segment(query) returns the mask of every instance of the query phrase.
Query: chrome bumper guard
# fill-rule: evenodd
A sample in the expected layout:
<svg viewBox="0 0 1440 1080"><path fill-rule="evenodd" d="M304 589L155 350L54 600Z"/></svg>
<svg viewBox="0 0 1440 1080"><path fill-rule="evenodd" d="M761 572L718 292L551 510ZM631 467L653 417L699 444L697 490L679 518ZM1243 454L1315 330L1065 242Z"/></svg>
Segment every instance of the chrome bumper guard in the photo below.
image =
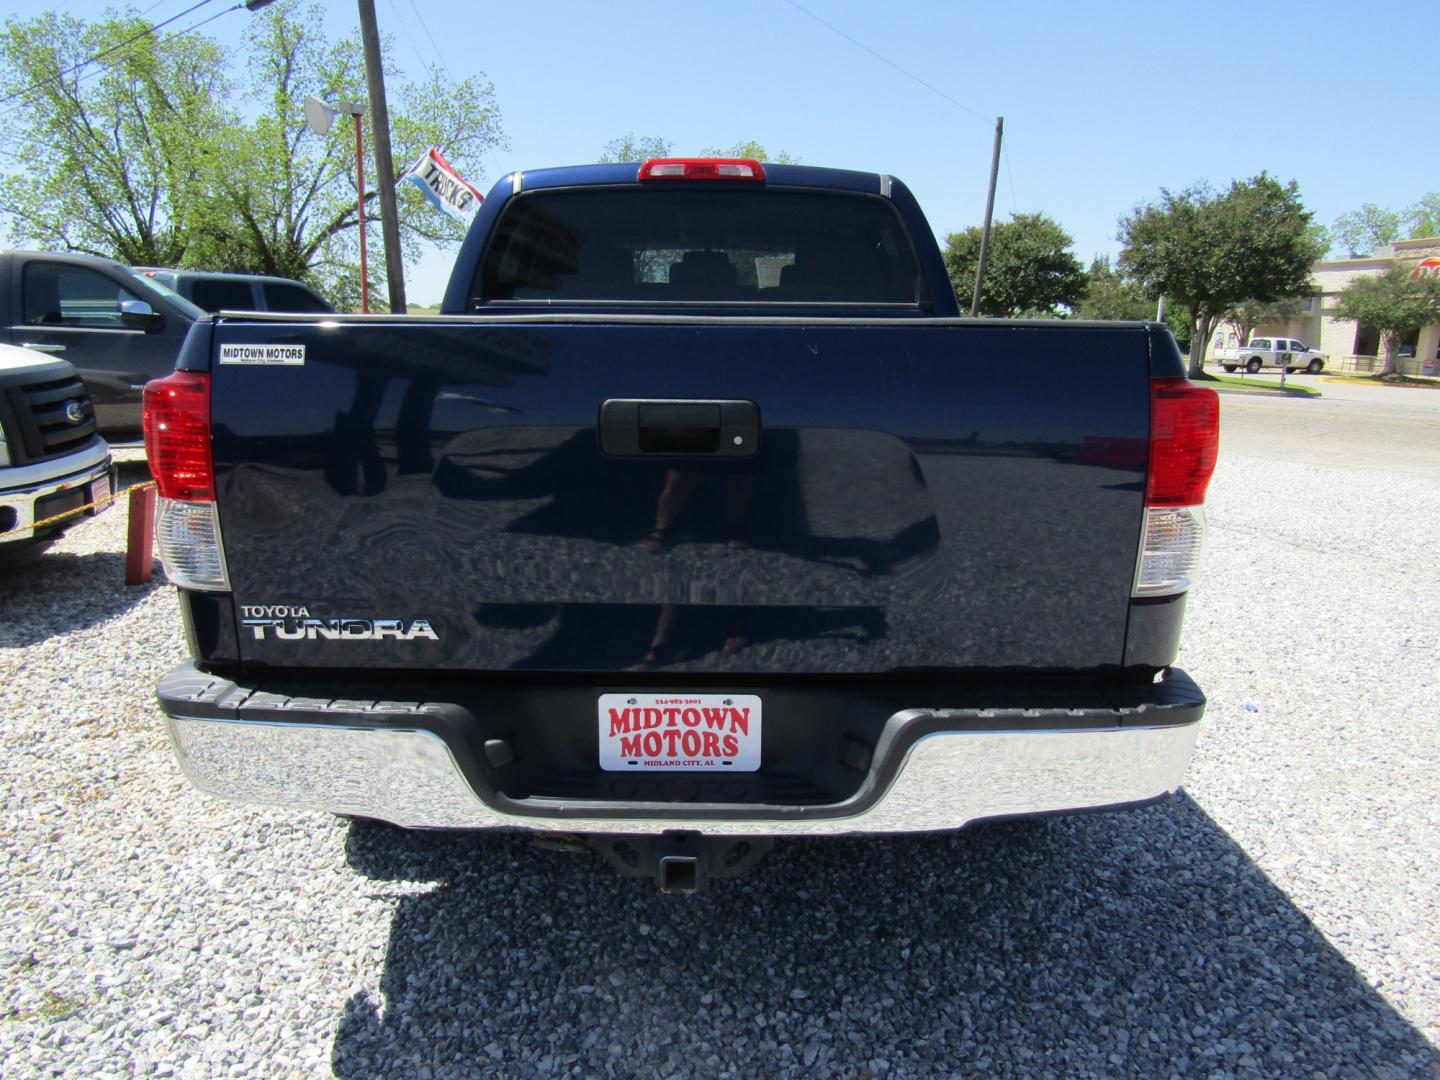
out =
<svg viewBox="0 0 1440 1080"><path fill-rule="evenodd" d="M69 474L24 486L0 491L0 510L10 511L0 515L0 543L26 541L35 536L36 504L41 500L53 495L80 487L87 487L108 475L112 494L116 489L117 471L103 442L99 447L99 460ZM93 516L103 511L105 506L85 511L86 516Z"/></svg>
<svg viewBox="0 0 1440 1080"><path fill-rule="evenodd" d="M246 690L186 664L162 681L161 702L179 765L191 783L206 793L233 800L380 819L411 828L520 829L577 833L650 834L679 830L722 836L767 835L811 836L949 830L977 820L1129 805L1156 800L1180 787L1197 735L1205 700L1188 676L1171 669L1169 694L1129 708L1069 710L907 710L904 719L922 721L927 732L910 742L894 775L853 807L819 808L821 817L776 812L773 816L712 811L699 818L683 810L631 813L620 804L593 818L577 807L556 807L555 814L510 812L477 794L445 738L423 725L430 706L422 703L286 698ZM280 719L284 713L326 714L326 722Z"/></svg>

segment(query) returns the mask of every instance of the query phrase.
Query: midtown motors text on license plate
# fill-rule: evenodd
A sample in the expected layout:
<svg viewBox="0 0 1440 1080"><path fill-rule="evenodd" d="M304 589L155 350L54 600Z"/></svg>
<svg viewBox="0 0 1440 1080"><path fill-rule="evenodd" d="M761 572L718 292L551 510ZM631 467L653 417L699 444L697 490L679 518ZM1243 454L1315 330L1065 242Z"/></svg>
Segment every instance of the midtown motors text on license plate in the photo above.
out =
<svg viewBox="0 0 1440 1080"><path fill-rule="evenodd" d="M760 767L761 731L761 701L758 696L738 694L601 694L598 709L599 763L607 771L687 769L721 771L755 771Z"/></svg>

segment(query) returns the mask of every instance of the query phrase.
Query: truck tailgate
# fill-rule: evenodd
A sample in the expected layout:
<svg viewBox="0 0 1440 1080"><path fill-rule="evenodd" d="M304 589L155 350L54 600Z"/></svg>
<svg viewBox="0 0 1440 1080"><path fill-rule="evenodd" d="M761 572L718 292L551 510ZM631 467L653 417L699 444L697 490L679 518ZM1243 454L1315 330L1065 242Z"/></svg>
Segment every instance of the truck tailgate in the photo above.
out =
<svg viewBox="0 0 1440 1080"><path fill-rule="evenodd" d="M303 363L217 363L211 374L217 496L242 663L266 666L617 672L635 670L795 673L1097 668L1121 664L1142 512L1149 415L1149 341L1142 328L1013 324L931 319L517 319L219 322L214 345L303 345ZM602 402L753 402L760 426L757 452L671 454L675 442L605 454L597 432Z"/></svg>

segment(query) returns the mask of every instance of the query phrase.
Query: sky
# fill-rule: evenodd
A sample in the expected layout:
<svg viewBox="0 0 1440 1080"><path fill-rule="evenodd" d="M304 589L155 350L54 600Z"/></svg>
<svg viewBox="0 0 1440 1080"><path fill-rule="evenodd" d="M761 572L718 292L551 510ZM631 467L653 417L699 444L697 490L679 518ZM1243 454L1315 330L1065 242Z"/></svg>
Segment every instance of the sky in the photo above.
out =
<svg viewBox="0 0 1440 1080"><path fill-rule="evenodd" d="M944 3L879 4L855 0L764 0L511 4L429 0L375 0L381 30L394 34L395 57L409 75L434 67L455 79L482 74L493 82L510 146L457 166L482 192L507 171L594 161L608 141L629 132L668 137L680 154L752 139L807 163L890 173L911 186L938 237L983 220L995 115L1006 118L995 216L1043 210L1070 232L1080 260L1118 251L1117 218L1137 204L1203 179L1217 186L1264 171L1297 185L1322 225L1368 201L1401 210L1440 185L1440 122L1430 70L1417 58L1440 24L1435 1L1352 3ZM443 293L455 252L435 250L407 273L411 302L434 303ZM10 13L23 18L55 7L82 18L98 18L109 4L92 0L9 0ZM338 37L358 25L354 0L322 0ZM238 42L247 13L236 10L205 28L226 45ZM154 21L179 13L195 0L139 0Z"/></svg>

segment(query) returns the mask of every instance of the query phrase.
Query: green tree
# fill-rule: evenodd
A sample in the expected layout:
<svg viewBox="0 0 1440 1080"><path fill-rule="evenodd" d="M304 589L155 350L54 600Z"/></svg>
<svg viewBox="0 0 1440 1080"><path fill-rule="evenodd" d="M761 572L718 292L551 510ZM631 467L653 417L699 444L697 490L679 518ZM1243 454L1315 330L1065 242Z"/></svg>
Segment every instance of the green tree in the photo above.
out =
<svg viewBox="0 0 1440 1080"><path fill-rule="evenodd" d="M1188 353L1191 347L1194 320L1189 307L1180 301L1167 298L1164 321L1170 330L1182 352Z"/></svg>
<svg viewBox="0 0 1440 1080"><path fill-rule="evenodd" d="M673 145L669 140L657 135L640 135L630 132L606 143L600 156L597 160L601 163L618 163L641 162L651 159L672 156Z"/></svg>
<svg viewBox="0 0 1440 1080"><path fill-rule="evenodd" d="M994 222L979 313L989 317L1054 316L1060 308L1076 309L1085 295L1087 282L1084 269L1072 252L1073 241L1058 223L1042 213L1014 214L1010 221ZM973 294L982 230L978 225L946 236L944 258L951 281L963 308Z"/></svg>
<svg viewBox="0 0 1440 1080"><path fill-rule="evenodd" d="M1236 333L1240 344L1248 343L1251 334L1257 326L1269 323L1285 322L1301 314L1303 310L1301 301L1291 298L1267 302L1247 300L1231 306L1224 314L1223 319Z"/></svg>
<svg viewBox="0 0 1440 1080"><path fill-rule="evenodd" d="M598 159L599 163L642 162L651 158L676 156L673 141L658 135L640 135L630 132L606 143L602 154ZM708 148L700 151L697 156L747 158L780 164L799 164L801 160L783 151L772 156L759 142L749 140L724 148Z"/></svg>
<svg viewBox="0 0 1440 1080"><path fill-rule="evenodd" d="M0 36L0 96L15 96L0 127L0 154L7 174L0 179L0 212L6 216L11 243L63 249L116 258L129 264L174 266L184 260L197 231L197 211L206 187L210 153L235 119L222 103L230 98L224 59L215 42L197 34L143 35L97 64L58 76L87 58L142 34L149 24L132 15L90 23L52 12L26 21L8 19Z"/></svg>
<svg viewBox="0 0 1440 1080"><path fill-rule="evenodd" d="M1334 314L1339 318L1357 320L1371 325L1380 333L1385 359L1382 375L1396 375L1399 345L1405 336L1440 320L1440 278L1432 276L1414 276L1411 267L1396 266L1382 274L1359 277L1340 294L1334 308Z"/></svg>
<svg viewBox="0 0 1440 1080"><path fill-rule="evenodd" d="M312 94L326 101L366 99L363 52L357 35L331 42L324 35L325 12L318 5L280 2L253 21L247 38L251 94L266 106L252 122L234 125L215 154L205 218L208 227L184 260L190 266L314 279L340 306L359 306L358 216L354 172L354 122L342 114L325 137L316 136L306 127L302 103ZM492 86L473 77L447 85L436 74L426 81L406 83L387 71L387 83L392 85L391 144L398 170L433 145L440 147L454 166L474 184L482 178L482 152L505 143ZM403 185L397 196L403 259L409 264L418 258L423 240L450 246L464 239L465 225L435 210L414 185ZM366 209L372 219L379 213L369 112L361 117L366 151ZM384 254L376 228L370 251L372 289L379 289L384 280Z"/></svg>
<svg viewBox="0 0 1440 1080"><path fill-rule="evenodd" d="M724 148L707 148L701 152L701 156L714 157L744 158L779 164L801 164L800 159L782 150L772 156L764 146L753 140L746 140Z"/></svg>
<svg viewBox="0 0 1440 1080"><path fill-rule="evenodd" d="M1391 243L1400 237L1402 228L1402 215L1398 212L1383 208L1373 203L1366 203L1358 209L1344 214L1337 218L1331 231L1332 238L1352 257L1362 257L1370 255L1377 248Z"/></svg>
<svg viewBox="0 0 1440 1080"><path fill-rule="evenodd" d="M1230 307L1247 299L1268 302L1308 292L1312 263L1324 253L1309 214L1304 208L1294 181L1284 185L1264 173L1247 181L1235 181L1221 194L1202 184L1177 193L1162 189L1160 201L1139 207L1120 221L1121 266L1152 291L1188 307L1191 320L1189 371L1192 378L1201 374L1204 347L1218 322Z"/></svg>
<svg viewBox="0 0 1440 1080"><path fill-rule="evenodd" d="M277 274L311 280L344 307L359 299L358 244L353 127L346 116L322 139L304 125L303 100L311 93L327 101L367 99L359 36L331 41L319 5L282 0L249 23L243 56L232 67L247 77L237 85L225 78L226 59L214 43L199 33L144 35L96 63L57 79L56 73L140 33L148 24L133 16L90 24L56 14L7 24L0 38L0 92L24 91L12 124L0 136L10 166L0 183L0 204L14 241L112 256L122 262ZM387 83L392 87L391 132L395 160L401 168L430 145L438 146L472 183L481 180L480 154L505 142L492 87L476 77L453 84L404 80L387 58ZM411 184L403 187L398 201L404 259L417 259L423 241L452 244L463 238L465 226L434 210ZM384 282L383 249L375 229L373 283ZM378 192L371 185L364 194L370 214L378 213ZM373 185L374 161L367 156L365 175ZM374 145L364 117L366 153Z"/></svg>
<svg viewBox="0 0 1440 1080"><path fill-rule="evenodd" d="M1405 212L1409 238L1424 238L1440 236L1440 191L1427 193Z"/></svg>
<svg viewBox="0 0 1440 1080"><path fill-rule="evenodd" d="M1086 292L1076 311L1078 317L1088 319L1113 320L1136 320L1153 319L1156 313L1156 299L1148 296L1140 283L1126 277L1113 263L1109 256L1097 256L1092 262L1086 276L1087 282Z"/></svg>

